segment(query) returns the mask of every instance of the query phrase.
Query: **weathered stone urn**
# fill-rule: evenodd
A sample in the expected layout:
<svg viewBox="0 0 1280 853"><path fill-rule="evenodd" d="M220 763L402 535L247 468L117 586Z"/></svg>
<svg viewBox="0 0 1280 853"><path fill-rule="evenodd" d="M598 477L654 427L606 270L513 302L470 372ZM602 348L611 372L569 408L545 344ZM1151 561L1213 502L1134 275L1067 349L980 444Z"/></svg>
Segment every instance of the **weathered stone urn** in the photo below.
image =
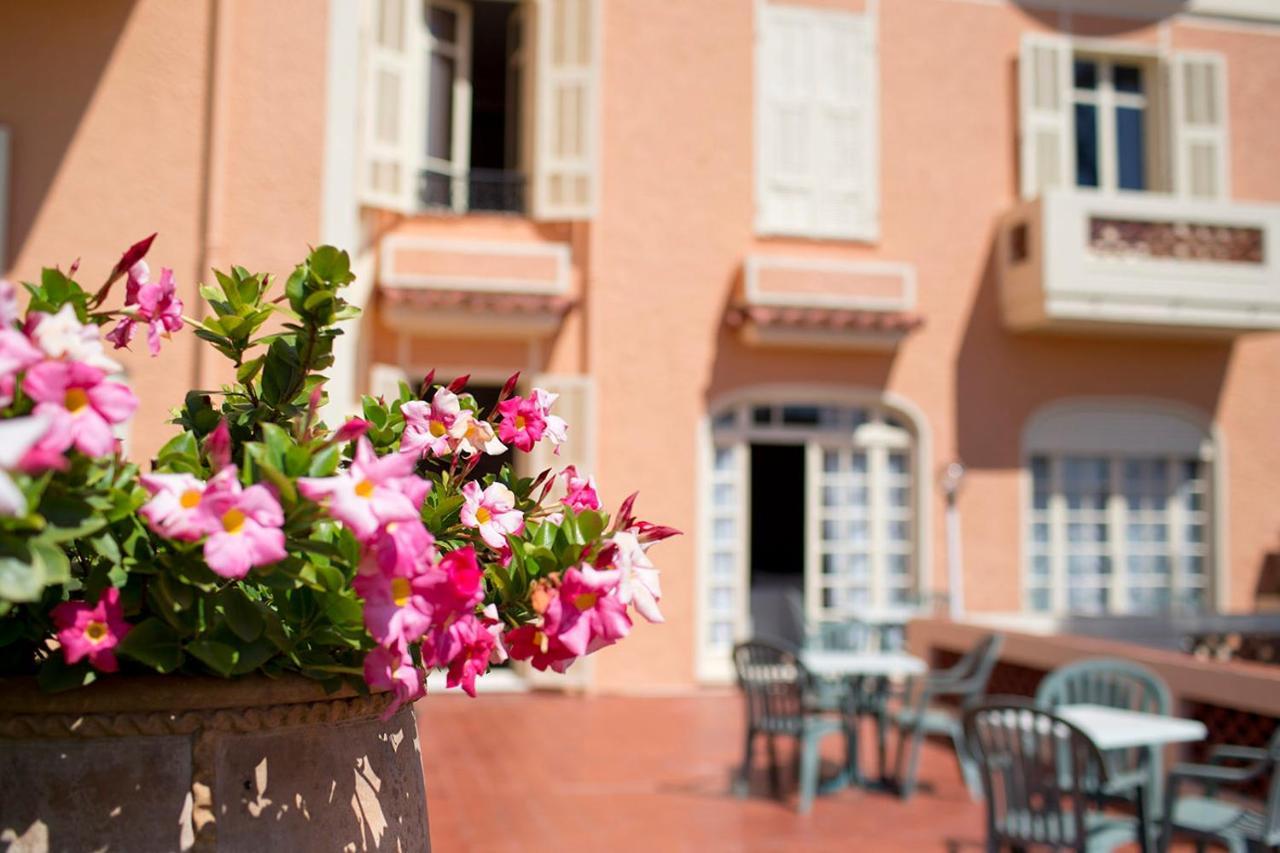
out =
<svg viewBox="0 0 1280 853"><path fill-rule="evenodd" d="M415 719L405 706L385 723L378 719L391 702L390 695L325 694L317 683L300 678L225 680L165 677L145 678L108 677L89 687L62 694L44 695L28 680L0 679L0 849L12 853L32 851L363 851L429 851L427 808Z"/></svg>

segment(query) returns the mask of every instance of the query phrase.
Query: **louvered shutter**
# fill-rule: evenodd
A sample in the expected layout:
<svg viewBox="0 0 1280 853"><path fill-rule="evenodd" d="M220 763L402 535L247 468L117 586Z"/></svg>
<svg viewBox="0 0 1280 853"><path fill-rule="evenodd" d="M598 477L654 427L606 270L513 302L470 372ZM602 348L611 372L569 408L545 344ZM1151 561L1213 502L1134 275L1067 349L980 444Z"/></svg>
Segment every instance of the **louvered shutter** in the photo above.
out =
<svg viewBox="0 0 1280 853"><path fill-rule="evenodd" d="M535 144L533 150L532 196L534 217L542 219L587 219L595 214L598 190L598 116L600 0L536 0Z"/></svg>
<svg viewBox="0 0 1280 853"><path fill-rule="evenodd" d="M874 239L878 233L878 154L877 69L874 34L866 16L788 6L765 6L762 13L758 68L757 133L757 229L762 232L805 236Z"/></svg>
<svg viewBox="0 0 1280 853"><path fill-rule="evenodd" d="M1228 193L1228 144L1226 106L1226 68L1224 58L1217 53L1178 53L1173 60L1172 85L1174 140L1175 187L1180 194L1197 198L1225 198Z"/></svg>
<svg viewBox="0 0 1280 853"><path fill-rule="evenodd" d="M1019 66L1020 123L1020 179L1022 196L1028 199L1035 198L1048 188L1070 186L1075 182L1072 172L1071 55L1068 40L1059 37L1031 34L1022 38Z"/></svg>
<svg viewBox="0 0 1280 853"><path fill-rule="evenodd" d="M420 92L421 75L417 71L422 67L420 51L415 48L419 40L417 11L420 5L409 0L375 0L368 5L363 42L365 61L363 79L361 152L358 183L362 204L403 212L412 211L416 206L419 154L417 126L423 111L415 93Z"/></svg>
<svg viewBox="0 0 1280 853"><path fill-rule="evenodd" d="M374 363L370 368L368 395L375 397L382 397L389 402L398 398L401 392L401 383L408 383L412 389L413 384L405 370L398 366L381 363Z"/></svg>
<svg viewBox="0 0 1280 853"><path fill-rule="evenodd" d="M10 130L6 127L0 125L0 274L4 273L7 268L8 223L11 140Z"/></svg>

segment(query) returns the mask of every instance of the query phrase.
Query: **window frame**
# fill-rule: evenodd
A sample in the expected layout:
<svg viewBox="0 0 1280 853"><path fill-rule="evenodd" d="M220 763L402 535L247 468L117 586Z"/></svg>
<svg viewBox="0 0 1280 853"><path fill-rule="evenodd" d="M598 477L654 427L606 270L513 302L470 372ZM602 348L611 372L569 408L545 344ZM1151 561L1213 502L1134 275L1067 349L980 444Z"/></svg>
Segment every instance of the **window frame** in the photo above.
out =
<svg viewBox="0 0 1280 853"><path fill-rule="evenodd" d="M450 205L430 205L419 192L419 209L445 208L461 214L469 210L468 185L470 168L472 44L473 34L473 19L471 5L460 0L428 0L421 5L421 15L418 21L416 49L423 55L425 83L420 100L420 120L423 129L422 144L419 153L419 174L431 173L450 175ZM454 61L454 77L452 86L450 160L431 156L430 149L432 108L431 103L432 85L431 80L432 60L436 53ZM430 30L429 17L432 9L440 9L455 16L455 41L447 42L437 39Z"/></svg>
<svg viewBox="0 0 1280 853"><path fill-rule="evenodd" d="M1163 144L1156 139L1169 131L1157 122L1157 102L1161 94L1155 84L1159 76L1161 66L1157 57L1073 46L1070 56L1072 75L1070 83L1070 133L1068 139L1072 155L1072 187L1078 191L1113 193L1151 193L1160 184L1156 164ZM1119 148L1117 112L1121 107L1138 108L1143 111L1143 189L1119 188ZM1080 185L1075 165L1079 155L1075 109L1080 104L1094 105L1098 161L1098 186ZM1116 65L1136 66L1142 71L1142 93L1118 92L1114 84ZM1095 88L1091 90L1076 88L1073 69L1078 61L1094 62L1097 75Z"/></svg>

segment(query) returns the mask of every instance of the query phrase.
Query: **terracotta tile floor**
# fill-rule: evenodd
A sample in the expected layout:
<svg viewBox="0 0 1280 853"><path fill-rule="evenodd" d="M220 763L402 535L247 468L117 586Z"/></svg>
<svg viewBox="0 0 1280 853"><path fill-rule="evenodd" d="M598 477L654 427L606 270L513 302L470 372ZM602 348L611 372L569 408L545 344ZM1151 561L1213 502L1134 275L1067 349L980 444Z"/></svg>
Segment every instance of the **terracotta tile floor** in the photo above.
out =
<svg viewBox="0 0 1280 853"><path fill-rule="evenodd" d="M950 751L941 746L927 745L919 778L930 785L907 804L888 794L849 790L819 798L809 816L796 815L793 778L784 775L785 801L770 799L762 757L749 800L729 796L730 771L740 759L742 720L741 699L727 690L677 698L581 697L552 694L489 694L472 701L463 696L434 694L418 706L434 853L462 851L708 851L857 850L861 851L982 850L982 808L968 799ZM832 736L823 749L829 773L841 756L841 738ZM870 748L870 728L862 741Z"/></svg>

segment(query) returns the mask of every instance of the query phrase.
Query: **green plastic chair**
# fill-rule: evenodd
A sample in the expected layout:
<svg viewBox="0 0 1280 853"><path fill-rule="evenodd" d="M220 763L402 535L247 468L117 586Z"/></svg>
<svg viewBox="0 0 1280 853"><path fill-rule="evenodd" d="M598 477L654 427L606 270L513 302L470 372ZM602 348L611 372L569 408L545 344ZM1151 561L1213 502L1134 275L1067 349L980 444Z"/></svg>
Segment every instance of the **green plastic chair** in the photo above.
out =
<svg viewBox="0 0 1280 853"><path fill-rule="evenodd" d="M865 715L875 720L879 780L885 776L887 745L889 682L884 677L844 679L840 684L817 678L817 701L820 707L842 713L845 718L846 752L849 756L849 770L855 782L862 784L863 778L859 769L859 742L860 722ZM808 647L823 650L858 652L886 651L891 639L877 626L853 617L838 621L827 620L816 623L808 632Z"/></svg>
<svg viewBox="0 0 1280 853"><path fill-rule="evenodd" d="M734 646L733 657L739 686L745 696L747 721L743 762L734 786L737 796L747 795L755 742L758 735L766 735L769 753L771 788L776 797L780 792L780 772L775 743L777 737L795 738L799 757L800 813L808 813L818 788L820 767L819 744L823 736L844 731L843 721L813 707L813 679L792 651L766 641L750 641Z"/></svg>
<svg viewBox="0 0 1280 853"><path fill-rule="evenodd" d="M1180 764L1171 769L1166 790L1161 848L1166 852L1174 834L1190 836L1195 840L1198 853L1203 853L1207 841L1224 844L1231 853L1243 853L1251 848L1280 849L1280 727L1265 748L1234 746L1217 746L1211 750L1207 764ZM1259 779L1270 772L1268 792L1260 810L1240 801L1222 799L1217 796L1219 785L1236 786ZM1199 795L1179 796L1184 782L1199 782L1203 790ZM1244 762L1241 766L1227 766L1228 761Z"/></svg>
<svg viewBox="0 0 1280 853"><path fill-rule="evenodd" d="M898 731L897 755L895 763L897 786L901 799L908 799L914 794L920 754L925 735L950 737L953 742L960 770L971 795L976 799L981 796L981 787L977 769L966 747L961 712L977 704L985 692L998 659L1003 637L997 633L985 636L951 668L930 673L916 683L909 683L907 700L891 718ZM935 705L933 700L948 697L958 701L960 708ZM914 691L916 700L911 701L910 696Z"/></svg>
<svg viewBox="0 0 1280 853"><path fill-rule="evenodd" d="M962 721L966 738L979 771L986 807L988 851L996 851L1007 845L1015 850L1040 846L1090 853L1109 850L1139 838L1139 822L1128 816L1106 814L1097 807L1096 792L1099 782L1106 783L1106 761L1090 738L1067 721L1023 699L1001 698L967 710Z"/></svg>
<svg viewBox="0 0 1280 853"><path fill-rule="evenodd" d="M1075 704L1090 704L1163 715L1173 714L1173 703L1169 688L1160 676L1138 663L1116 658L1089 658L1076 661L1051 672L1037 688L1036 702L1050 708ZM1108 766L1109 786L1103 793L1110 799L1132 803L1140 791L1146 798L1144 813L1154 819L1159 817L1163 776L1162 750L1158 746L1124 750L1111 750L1104 753Z"/></svg>

